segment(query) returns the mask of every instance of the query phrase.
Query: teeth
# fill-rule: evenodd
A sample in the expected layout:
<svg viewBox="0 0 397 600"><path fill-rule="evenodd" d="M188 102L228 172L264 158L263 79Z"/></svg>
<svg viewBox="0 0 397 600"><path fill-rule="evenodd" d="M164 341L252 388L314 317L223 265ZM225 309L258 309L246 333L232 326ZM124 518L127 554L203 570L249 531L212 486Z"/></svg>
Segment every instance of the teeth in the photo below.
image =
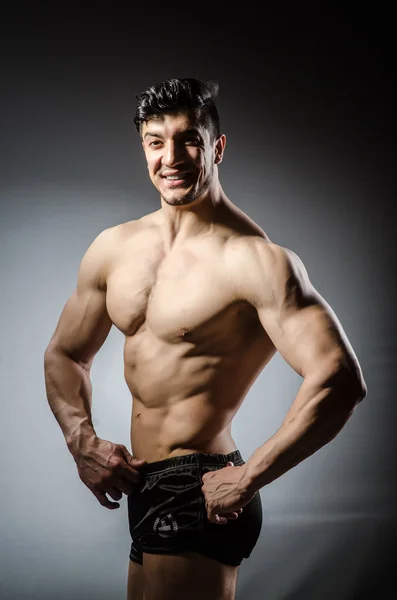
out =
<svg viewBox="0 0 397 600"><path fill-rule="evenodd" d="M166 176L166 179L172 180L176 180L183 179L183 176Z"/></svg>

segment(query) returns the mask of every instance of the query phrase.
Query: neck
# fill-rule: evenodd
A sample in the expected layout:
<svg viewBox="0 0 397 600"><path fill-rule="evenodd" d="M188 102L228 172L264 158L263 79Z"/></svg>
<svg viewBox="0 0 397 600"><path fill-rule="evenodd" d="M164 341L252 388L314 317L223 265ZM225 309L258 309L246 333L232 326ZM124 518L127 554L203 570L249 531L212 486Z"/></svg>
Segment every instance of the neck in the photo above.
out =
<svg viewBox="0 0 397 600"><path fill-rule="evenodd" d="M178 242L211 232L220 210L228 201L219 182L215 186L211 187L206 193L189 204L180 206L170 206L161 196L161 209L163 220L162 224L167 247L170 248Z"/></svg>

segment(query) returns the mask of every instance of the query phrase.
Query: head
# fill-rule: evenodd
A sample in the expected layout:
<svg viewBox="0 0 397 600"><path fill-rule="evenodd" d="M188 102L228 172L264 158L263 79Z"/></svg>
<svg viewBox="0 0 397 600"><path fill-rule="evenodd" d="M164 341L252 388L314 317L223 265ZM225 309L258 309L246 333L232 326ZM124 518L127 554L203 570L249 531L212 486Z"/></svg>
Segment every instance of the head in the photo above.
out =
<svg viewBox="0 0 397 600"><path fill-rule="evenodd" d="M175 206L186 205L203 196L218 180L217 166L222 160L226 139L220 132L219 117L215 101L219 86L213 82L205 82L194 79L169 79L148 88L138 98L138 104L134 120L137 129L140 134L151 180L165 202Z"/></svg>

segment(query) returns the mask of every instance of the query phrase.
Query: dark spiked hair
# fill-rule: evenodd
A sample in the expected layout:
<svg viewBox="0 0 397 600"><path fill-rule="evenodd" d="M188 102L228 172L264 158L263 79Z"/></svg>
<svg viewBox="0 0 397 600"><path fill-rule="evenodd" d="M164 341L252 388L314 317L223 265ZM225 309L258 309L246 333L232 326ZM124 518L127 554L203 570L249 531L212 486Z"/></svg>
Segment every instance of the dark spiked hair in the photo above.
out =
<svg viewBox="0 0 397 600"><path fill-rule="evenodd" d="M137 130L140 134L143 123L150 119L166 113L174 113L191 109L196 110L200 121L206 128L210 128L214 139L220 135L220 129L219 114L214 101L218 94L219 84L214 81L203 81L191 78L183 78L181 79L169 79L149 87L137 98L139 102L137 106L134 121Z"/></svg>

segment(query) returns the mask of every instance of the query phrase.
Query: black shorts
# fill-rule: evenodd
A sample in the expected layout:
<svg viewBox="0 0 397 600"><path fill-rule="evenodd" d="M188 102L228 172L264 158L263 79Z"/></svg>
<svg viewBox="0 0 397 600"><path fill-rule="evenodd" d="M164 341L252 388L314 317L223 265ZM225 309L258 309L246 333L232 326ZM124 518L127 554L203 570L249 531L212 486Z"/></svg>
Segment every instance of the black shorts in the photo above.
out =
<svg viewBox="0 0 397 600"><path fill-rule="evenodd" d="M154 554L171 554L191 550L228 565L240 565L243 559L249 557L259 537L262 525L262 506L259 491L245 507L236 520L230 520L225 524L212 523L208 520L204 495L202 491L202 476L207 472L225 467L228 461L232 461L236 467L245 464L239 451L235 451L229 454L193 454L178 456L147 464L139 470L143 480L128 497L128 507L129 527L132 540L130 558L134 562L143 564L143 552Z"/></svg>

